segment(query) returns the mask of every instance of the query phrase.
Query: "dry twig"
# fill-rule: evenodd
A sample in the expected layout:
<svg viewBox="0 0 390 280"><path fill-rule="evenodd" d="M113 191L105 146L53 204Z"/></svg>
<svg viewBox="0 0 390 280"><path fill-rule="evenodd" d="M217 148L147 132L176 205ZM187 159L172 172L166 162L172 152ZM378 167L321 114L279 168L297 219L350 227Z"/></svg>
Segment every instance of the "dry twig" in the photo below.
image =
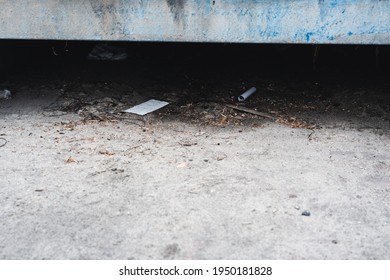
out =
<svg viewBox="0 0 390 280"><path fill-rule="evenodd" d="M252 109L240 107L228 104L224 105L227 106L229 108L239 111L252 114L263 117L264 118L273 119L271 120L276 120L277 118L269 114L260 112L257 111Z"/></svg>
<svg viewBox="0 0 390 280"><path fill-rule="evenodd" d="M2 139L3 143L0 144L0 148L5 146L8 142L7 139L3 138L0 138L1 141Z"/></svg>

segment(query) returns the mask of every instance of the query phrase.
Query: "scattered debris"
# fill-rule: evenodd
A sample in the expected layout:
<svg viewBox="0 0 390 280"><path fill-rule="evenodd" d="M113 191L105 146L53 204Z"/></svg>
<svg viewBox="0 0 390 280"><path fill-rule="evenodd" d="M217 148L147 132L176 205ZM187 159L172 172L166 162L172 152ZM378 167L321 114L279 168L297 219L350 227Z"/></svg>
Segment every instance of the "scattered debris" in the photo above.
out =
<svg viewBox="0 0 390 280"><path fill-rule="evenodd" d="M300 207L298 206L293 207L297 210L300 210Z"/></svg>
<svg viewBox="0 0 390 280"><path fill-rule="evenodd" d="M116 173L116 174L120 173L124 173L126 171L124 169L112 168L111 171Z"/></svg>
<svg viewBox="0 0 390 280"><path fill-rule="evenodd" d="M112 152L107 150L101 150L100 149L99 154L110 156L112 156L116 154Z"/></svg>
<svg viewBox="0 0 390 280"><path fill-rule="evenodd" d="M227 155L222 153L217 155L214 157L215 160L220 161L225 160L223 159L227 158Z"/></svg>
<svg viewBox="0 0 390 280"><path fill-rule="evenodd" d="M256 92L256 88L254 87L250 88L250 89L246 91L238 97L238 101L242 102L246 100L248 98L254 93Z"/></svg>
<svg viewBox="0 0 390 280"><path fill-rule="evenodd" d="M277 119L276 122L282 124L289 126L292 128L297 128L310 129L312 130L318 128L318 126L314 124L311 124L303 120L301 120L295 117L281 117Z"/></svg>
<svg viewBox="0 0 390 280"><path fill-rule="evenodd" d="M78 161L71 156L65 161L67 164L72 163L78 163Z"/></svg>
<svg viewBox="0 0 390 280"><path fill-rule="evenodd" d="M7 139L1 137L0 140L0 148L5 146L8 142Z"/></svg>
<svg viewBox="0 0 390 280"><path fill-rule="evenodd" d="M111 121L117 120L114 114L118 109L117 108L122 106L121 102L115 98L109 97L105 97L97 99L87 102L88 101L79 102L79 109L75 111L81 116L83 116L85 120Z"/></svg>
<svg viewBox="0 0 390 280"><path fill-rule="evenodd" d="M223 127L231 125L238 126L247 124L255 126L252 120L263 118L269 119L293 128L315 129L320 127L311 122L300 119L304 112L320 109L324 110L329 102L324 101L321 108L312 105L311 101L308 101L306 95L295 101L285 97L271 96L267 90L260 96L256 96L251 103L251 108L239 105L238 101L231 102L229 96L218 92L202 96L186 94L181 95L168 91L162 94L162 99L167 101L160 101L152 99L144 103L138 104L143 97L135 91L132 99L129 94L123 95L122 92L128 92L129 88L123 88L123 84L109 83L97 83L98 90L92 90L95 85L66 85L58 99L45 109L45 116L57 117L69 113L78 114L87 122L91 121L102 122L122 122L141 126L145 126L146 122L145 118L138 118L139 115L143 116L170 104L172 105L158 113L159 118L181 120L199 124ZM136 101L138 105L128 109L132 103ZM278 88L277 90L283 92L290 89ZM261 112L259 108L267 108L267 112ZM153 95L162 90L158 88Z"/></svg>
<svg viewBox="0 0 390 280"><path fill-rule="evenodd" d="M89 54L88 57L89 60L100 61L122 61L127 59L128 58L128 54L126 52L125 48L118 47L110 45L106 43L102 43L97 45L96 45Z"/></svg>
<svg viewBox="0 0 390 280"><path fill-rule="evenodd" d="M11 91L10 91L6 89L1 91L0 92L0 99L10 99L12 98L12 94Z"/></svg>
<svg viewBox="0 0 390 280"><path fill-rule="evenodd" d="M182 162L184 163L179 163L181 164L177 165L177 168L188 168L189 166L189 164L185 162Z"/></svg>
<svg viewBox="0 0 390 280"><path fill-rule="evenodd" d="M190 140L182 140L178 143L182 146L186 146L186 147L198 145L196 144L198 143Z"/></svg>
<svg viewBox="0 0 390 280"><path fill-rule="evenodd" d="M311 215L310 211L306 210L302 212L302 215L305 216L310 216Z"/></svg>
<svg viewBox="0 0 390 280"><path fill-rule="evenodd" d="M338 244L338 241L336 240L332 240L333 245L334 244Z"/></svg>
<svg viewBox="0 0 390 280"><path fill-rule="evenodd" d="M35 192L43 192L45 190L43 189L36 189Z"/></svg>
<svg viewBox="0 0 390 280"><path fill-rule="evenodd" d="M142 116L155 111L164 107L168 105L170 103L163 101L156 100L154 99L150 99L150 100L141 104L135 106L129 109L125 110L123 112L136 114Z"/></svg>
<svg viewBox="0 0 390 280"><path fill-rule="evenodd" d="M312 132L309 134L307 138L309 139L310 142L312 139L312 135L313 135L315 131L313 129Z"/></svg>
<svg viewBox="0 0 390 280"><path fill-rule="evenodd" d="M192 135L196 137L202 136L207 132L201 131L198 132Z"/></svg>

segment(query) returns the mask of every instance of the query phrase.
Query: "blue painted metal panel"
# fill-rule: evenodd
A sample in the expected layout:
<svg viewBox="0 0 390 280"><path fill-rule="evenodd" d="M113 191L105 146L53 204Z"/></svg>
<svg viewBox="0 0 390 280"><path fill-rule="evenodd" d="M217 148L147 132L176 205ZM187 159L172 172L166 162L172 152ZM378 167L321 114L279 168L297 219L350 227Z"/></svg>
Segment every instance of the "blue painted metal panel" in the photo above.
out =
<svg viewBox="0 0 390 280"><path fill-rule="evenodd" d="M102 0L0 0L0 38L31 39L88 40L163 41L218 42L280 43L329 43L390 44L390 0L214 0Z"/></svg>

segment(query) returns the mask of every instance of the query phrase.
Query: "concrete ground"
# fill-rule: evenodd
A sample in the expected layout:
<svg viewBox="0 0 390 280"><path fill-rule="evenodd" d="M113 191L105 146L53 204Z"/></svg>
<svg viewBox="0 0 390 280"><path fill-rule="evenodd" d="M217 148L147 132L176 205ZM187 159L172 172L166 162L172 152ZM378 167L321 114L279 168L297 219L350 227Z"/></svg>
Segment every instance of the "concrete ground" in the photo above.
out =
<svg viewBox="0 0 390 280"><path fill-rule="evenodd" d="M9 88L14 94L13 99L0 101L0 259L390 259L390 99L387 79L348 77L321 74L318 78L275 75L266 79L247 74L259 92L244 106L276 116L270 119L224 107L232 95L242 91L242 82L235 86L229 78L212 83L202 74L190 81L187 74L175 84L176 72L147 75L148 69L137 76L134 69L124 73L113 66L82 65L78 69L73 62L56 68L51 63L37 75L33 64L24 65L23 71L14 71L0 86ZM92 115L91 106L100 107L102 99L119 106L128 107L153 97L171 101L168 107L143 118L116 113L102 115L98 107ZM84 74L97 67L98 78ZM105 67L110 67L111 73L102 76ZM75 95L79 103L72 104ZM116 74L126 77L118 80ZM203 85L193 85L205 81Z"/></svg>

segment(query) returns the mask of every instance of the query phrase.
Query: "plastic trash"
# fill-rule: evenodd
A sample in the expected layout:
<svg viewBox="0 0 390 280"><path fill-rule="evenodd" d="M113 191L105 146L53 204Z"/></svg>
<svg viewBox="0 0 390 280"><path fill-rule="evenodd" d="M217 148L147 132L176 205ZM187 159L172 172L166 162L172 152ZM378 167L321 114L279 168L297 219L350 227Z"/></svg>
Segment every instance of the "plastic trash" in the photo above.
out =
<svg viewBox="0 0 390 280"><path fill-rule="evenodd" d="M10 91L6 89L1 91L0 92L0 99L11 99L12 97L12 95Z"/></svg>
<svg viewBox="0 0 390 280"><path fill-rule="evenodd" d="M248 98L254 93L256 92L256 88L254 87L251 88L243 93L243 94L238 97L238 101L242 102L246 100Z"/></svg>
<svg viewBox="0 0 390 280"><path fill-rule="evenodd" d="M88 57L89 60L102 61L119 61L126 60L128 56L126 52L125 48L118 47L110 45L106 43L102 43L95 46L89 54Z"/></svg>
<svg viewBox="0 0 390 280"><path fill-rule="evenodd" d="M154 99L150 99L150 100L141 104L135 106L131 108L124 111L124 112L129 113L137 114L142 116L155 111L168 105L170 103L163 101L156 100Z"/></svg>

